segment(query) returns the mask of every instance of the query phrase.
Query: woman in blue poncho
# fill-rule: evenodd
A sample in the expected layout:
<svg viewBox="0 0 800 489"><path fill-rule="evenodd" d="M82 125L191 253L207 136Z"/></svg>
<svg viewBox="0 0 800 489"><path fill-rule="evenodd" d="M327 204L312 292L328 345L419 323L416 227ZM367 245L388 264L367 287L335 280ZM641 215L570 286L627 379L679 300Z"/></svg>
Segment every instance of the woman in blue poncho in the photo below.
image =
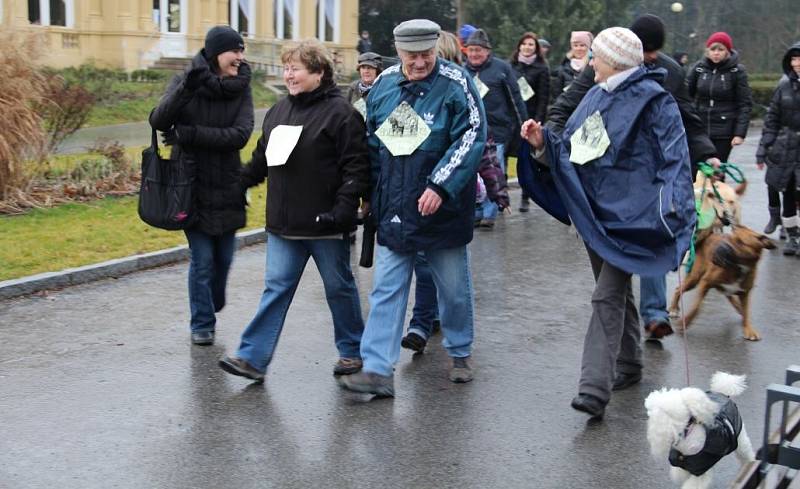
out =
<svg viewBox="0 0 800 489"><path fill-rule="evenodd" d="M522 135L535 150L534 157L550 167L553 179L541 184L553 186L586 246L596 281L592 299L593 312L585 338L579 392L572 402L572 407L596 417L602 417L612 389L626 388L640 380L642 367L639 322L631 287L631 274L658 275L677 268L690 243L695 217L689 154L684 130L676 102L657 80L667 74L663 70L647 71L641 67L643 60L642 44L633 31L614 26L601 32L592 44L596 86L589 91L569 120L561 136L551 132L531 119L522 126Z"/></svg>

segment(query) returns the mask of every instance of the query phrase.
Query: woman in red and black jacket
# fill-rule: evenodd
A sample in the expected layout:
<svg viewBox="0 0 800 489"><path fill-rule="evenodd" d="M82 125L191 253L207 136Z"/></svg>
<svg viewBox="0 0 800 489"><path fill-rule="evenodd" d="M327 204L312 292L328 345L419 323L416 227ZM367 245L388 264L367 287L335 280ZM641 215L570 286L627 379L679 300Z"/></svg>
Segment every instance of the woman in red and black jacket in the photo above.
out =
<svg viewBox="0 0 800 489"><path fill-rule="evenodd" d="M688 71L686 81L688 92L707 128L708 134L715 146L720 160L727 161L733 146L742 144L747 133L752 105L751 91L744 66L738 63L738 54L733 48L732 40L727 33L718 32L711 35L706 42L706 56L698 62Z"/></svg>

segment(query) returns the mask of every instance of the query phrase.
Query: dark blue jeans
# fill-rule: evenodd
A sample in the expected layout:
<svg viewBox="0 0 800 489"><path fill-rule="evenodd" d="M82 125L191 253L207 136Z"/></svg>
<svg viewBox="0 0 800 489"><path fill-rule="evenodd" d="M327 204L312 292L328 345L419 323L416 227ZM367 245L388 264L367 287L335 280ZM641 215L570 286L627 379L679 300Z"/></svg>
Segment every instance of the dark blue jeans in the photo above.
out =
<svg viewBox="0 0 800 489"><path fill-rule="evenodd" d="M415 303L413 309L413 314L408 329L409 334L412 332L428 340L432 333L434 320L438 319L438 309L437 292L430 267L430 265L425 257L424 253L421 252L416 255L414 263L414 271L416 278Z"/></svg>
<svg viewBox="0 0 800 489"><path fill-rule="evenodd" d="M313 258L322 279L327 302L332 315L336 348L341 358L360 358L359 348L364 327L358 292L350 266L350 240L340 239L287 239L268 231L265 279L265 287L256 314L244 331L236 356L245 360L260 371L265 371L271 361L285 322L287 313L309 258Z"/></svg>
<svg viewBox="0 0 800 489"><path fill-rule="evenodd" d="M192 332L214 331L216 322L215 313L220 311L225 305L225 291L228 274L233 258L235 247L235 231L216 236L209 235L197 230L185 230L191 253L188 281L190 308L191 316L190 327Z"/></svg>

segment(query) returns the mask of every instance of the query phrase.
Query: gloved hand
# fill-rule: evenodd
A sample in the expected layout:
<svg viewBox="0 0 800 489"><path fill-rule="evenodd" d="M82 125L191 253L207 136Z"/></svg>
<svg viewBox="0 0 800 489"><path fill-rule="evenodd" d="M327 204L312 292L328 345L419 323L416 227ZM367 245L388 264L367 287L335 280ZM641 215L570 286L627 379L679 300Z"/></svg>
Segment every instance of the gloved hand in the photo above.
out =
<svg viewBox="0 0 800 489"><path fill-rule="evenodd" d="M206 80L212 76L211 72L207 66L195 66L187 72L184 84L185 88L189 90L195 90L204 84Z"/></svg>
<svg viewBox="0 0 800 489"><path fill-rule="evenodd" d="M162 144L166 146L173 146L177 144L177 138L175 134L174 128L170 128L169 130L162 132Z"/></svg>
<svg viewBox="0 0 800 489"><path fill-rule="evenodd" d="M175 134L175 137L178 143L182 145L191 145L195 139L196 127L191 125L175 125L173 129Z"/></svg>
<svg viewBox="0 0 800 489"><path fill-rule="evenodd" d="M316 216L315 221L318 227L324 228L328 228L335 227L336 221L334 214L330 212L324 212Z"/></svg>

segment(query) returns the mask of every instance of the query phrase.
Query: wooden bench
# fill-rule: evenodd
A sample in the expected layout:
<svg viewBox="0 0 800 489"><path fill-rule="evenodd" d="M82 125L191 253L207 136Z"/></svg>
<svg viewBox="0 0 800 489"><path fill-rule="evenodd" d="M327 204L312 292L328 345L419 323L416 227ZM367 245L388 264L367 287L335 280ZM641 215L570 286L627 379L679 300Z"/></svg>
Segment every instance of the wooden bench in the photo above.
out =
<svg viewBox="0 0 800 489"><path fill-rule="evenodd" d="M729 488L734 489L800 489L800 435L800 405L796 405L790 412L789 403L800 403L800 387L793 386L800 381L800 366L794 365L786 370L786 384L771 384L767 389L767 396L763 445L757 456L758 460L744 465ZM780 425L774 432L770 431L772 407L779 402L783 405L780 420Z"/></svg>

